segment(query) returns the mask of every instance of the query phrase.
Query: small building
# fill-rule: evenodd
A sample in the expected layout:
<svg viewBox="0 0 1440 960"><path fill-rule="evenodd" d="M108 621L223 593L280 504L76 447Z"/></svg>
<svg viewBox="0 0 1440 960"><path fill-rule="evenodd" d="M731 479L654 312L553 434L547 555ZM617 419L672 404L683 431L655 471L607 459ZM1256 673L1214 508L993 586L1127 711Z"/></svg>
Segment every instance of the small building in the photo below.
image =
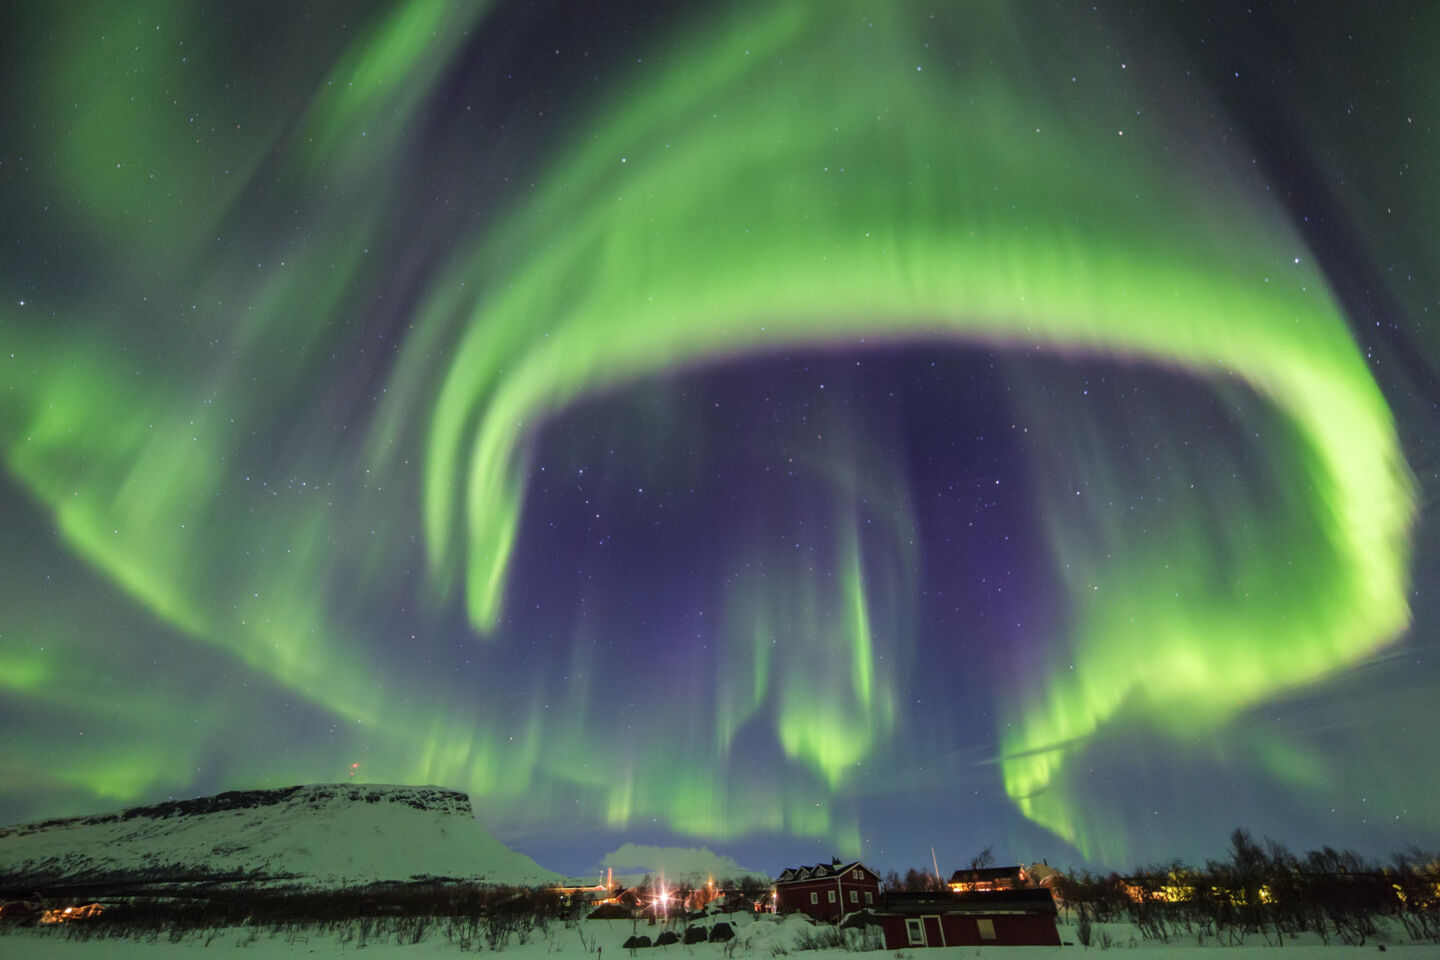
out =
<svg viewBox="0 0 1440 960"><path fill-rule="evenodd" d="M570 905L581 904L585 906L592 907L616 902L617 892L602 883L593 885L571 884L561 884L553 885L550 889L560 896L565 903Z"/></svg>
<svg viewBox="0 0 1440 960"><path fill-rule="evenodd" d="M1061 946L1056 920L1057 912L1049 891L1041 888L982 893L890 892L876 915L884 935L885 950L898 950L914 947L1001 946Z"/></svg>
<svg viewBox="0 0 1440 960"><path fill-rule="evenodd" d="M1029 884L1029 879L1026 869L1020 865L1013 866L959 870L955 871L948 884L950 890L957 893L974 892L985 892L1026 888Z"/></svg>
<svg viewBox="0 0 1440 960"><path fill-rule="evenodd" d="M1047 888L1052 888L1065 878L1063 874L1043 861L1032 863L1027 872L1027 880L1029 885Z"/></svg>
<svg viewBox="0 0 1440 960"><path fill-rule="evenodd" d="M875 907L880 902L880 878L877 873L858 861L843 863L836 857L830 863L786 869L775 882L775 911L780 914L802 912L818 920L833 921L852 911Z"/></svg>
<svg viewBox="0 0 1440 960"><path fill-rule="evenodd" d="M106 905L96 902L87 904L58 907L44 910L39 917L39 923L43 925L52 925L90 919L100 916L106 909Z"/></svg>

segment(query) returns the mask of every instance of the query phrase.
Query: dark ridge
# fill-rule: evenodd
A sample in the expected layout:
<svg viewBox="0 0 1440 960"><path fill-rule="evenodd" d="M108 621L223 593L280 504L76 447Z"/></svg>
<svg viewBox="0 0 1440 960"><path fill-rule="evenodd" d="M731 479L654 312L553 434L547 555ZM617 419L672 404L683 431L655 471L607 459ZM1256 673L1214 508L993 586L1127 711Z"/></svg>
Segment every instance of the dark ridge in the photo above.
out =
<svg viewBox="0 0 1440 960"><path fill-rule="evenodd" d="M435 787L384 787L345 783L340 784L302 785L270 789L228 791L215 795L129 808L116 813L46 820L0 828L0 838L22 836L57 828L99 825L142 819L161 820L184 816L194 816L275 806L295 799L309 806L318 808L337 800L400 803L421 811L454 807L467 816L472 814L468 794Z"/></svg>

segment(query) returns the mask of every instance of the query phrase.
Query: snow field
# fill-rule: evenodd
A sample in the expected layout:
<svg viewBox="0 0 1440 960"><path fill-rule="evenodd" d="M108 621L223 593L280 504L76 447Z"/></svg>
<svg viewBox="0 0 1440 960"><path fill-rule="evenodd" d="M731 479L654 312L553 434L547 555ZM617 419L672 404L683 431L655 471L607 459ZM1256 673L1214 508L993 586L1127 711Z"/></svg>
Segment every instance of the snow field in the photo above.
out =
<svg viewBox="0 0 1440 960"><path fill-rule="evenodd" d="M1409 942L1397 927L1364 946L1322 945L1317 938L1288 941L1282 948L1251 937L1241 945L1198 944L1194 937L1165 944L1144 941L1136 927L1122 923L1094 924L1092 947L1079 946L1073 923L1061 922L1061 939L1073 945L1061 947L974 947L857 951L838 949L804 950L800 944L821 929L799 917L739 916L703 920L706 925L721 919L733 923L738 936L730 943L680 944L634 951L636 960L846 960L867 956L879 960L957 960L974 957L991 960L1039 960L1080 954L1129 960L1354 960L1377 957L1383 944L1386 956L1429 960L1440 955L1436 945ZM397 943L395 931L372 932L362 945L356 920L333 928L274 933L266 928L233 927L197 932L172 943L162 934L152 939L81 938L63 928L16 930L0 936L0 959L20 960L198 960L217 955L247 956L256 960L275 958L366 956L410 960L460 958L488 951L481 942L468 952L446 933L447 919L433 920L419 943ZM654 938L665 926L625 920L587 920L573 926L553 922L547 932L534 931L523 945L512 941L503 951L506 960L631 960L621 946L633 931Z"/></svg>

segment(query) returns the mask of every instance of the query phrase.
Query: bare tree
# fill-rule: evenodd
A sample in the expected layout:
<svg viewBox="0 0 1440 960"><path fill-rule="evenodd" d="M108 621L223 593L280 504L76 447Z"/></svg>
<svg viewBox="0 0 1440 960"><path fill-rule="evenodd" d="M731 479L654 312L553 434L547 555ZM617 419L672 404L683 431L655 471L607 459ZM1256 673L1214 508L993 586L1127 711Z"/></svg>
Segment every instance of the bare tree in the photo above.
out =
<svg viewBox="0 0 1440 960"><path fill-rule="evenodd" d="M911 867L906 872L903 883L904 890L911 892L922 892L930 890L933 879L930 873Z"/></svg>

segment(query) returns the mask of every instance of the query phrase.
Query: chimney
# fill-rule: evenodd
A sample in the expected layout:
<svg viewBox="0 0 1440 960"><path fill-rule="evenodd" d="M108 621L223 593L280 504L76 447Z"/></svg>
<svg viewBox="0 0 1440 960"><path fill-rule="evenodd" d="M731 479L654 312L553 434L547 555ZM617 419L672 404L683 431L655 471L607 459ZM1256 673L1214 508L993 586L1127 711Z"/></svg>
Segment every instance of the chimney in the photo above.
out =
<svg viewBox="0 0 1440 960"><path fill-rule="evenodd" d="M841 859L832 855L832 866L838 866L842 863Z"/></svg>

